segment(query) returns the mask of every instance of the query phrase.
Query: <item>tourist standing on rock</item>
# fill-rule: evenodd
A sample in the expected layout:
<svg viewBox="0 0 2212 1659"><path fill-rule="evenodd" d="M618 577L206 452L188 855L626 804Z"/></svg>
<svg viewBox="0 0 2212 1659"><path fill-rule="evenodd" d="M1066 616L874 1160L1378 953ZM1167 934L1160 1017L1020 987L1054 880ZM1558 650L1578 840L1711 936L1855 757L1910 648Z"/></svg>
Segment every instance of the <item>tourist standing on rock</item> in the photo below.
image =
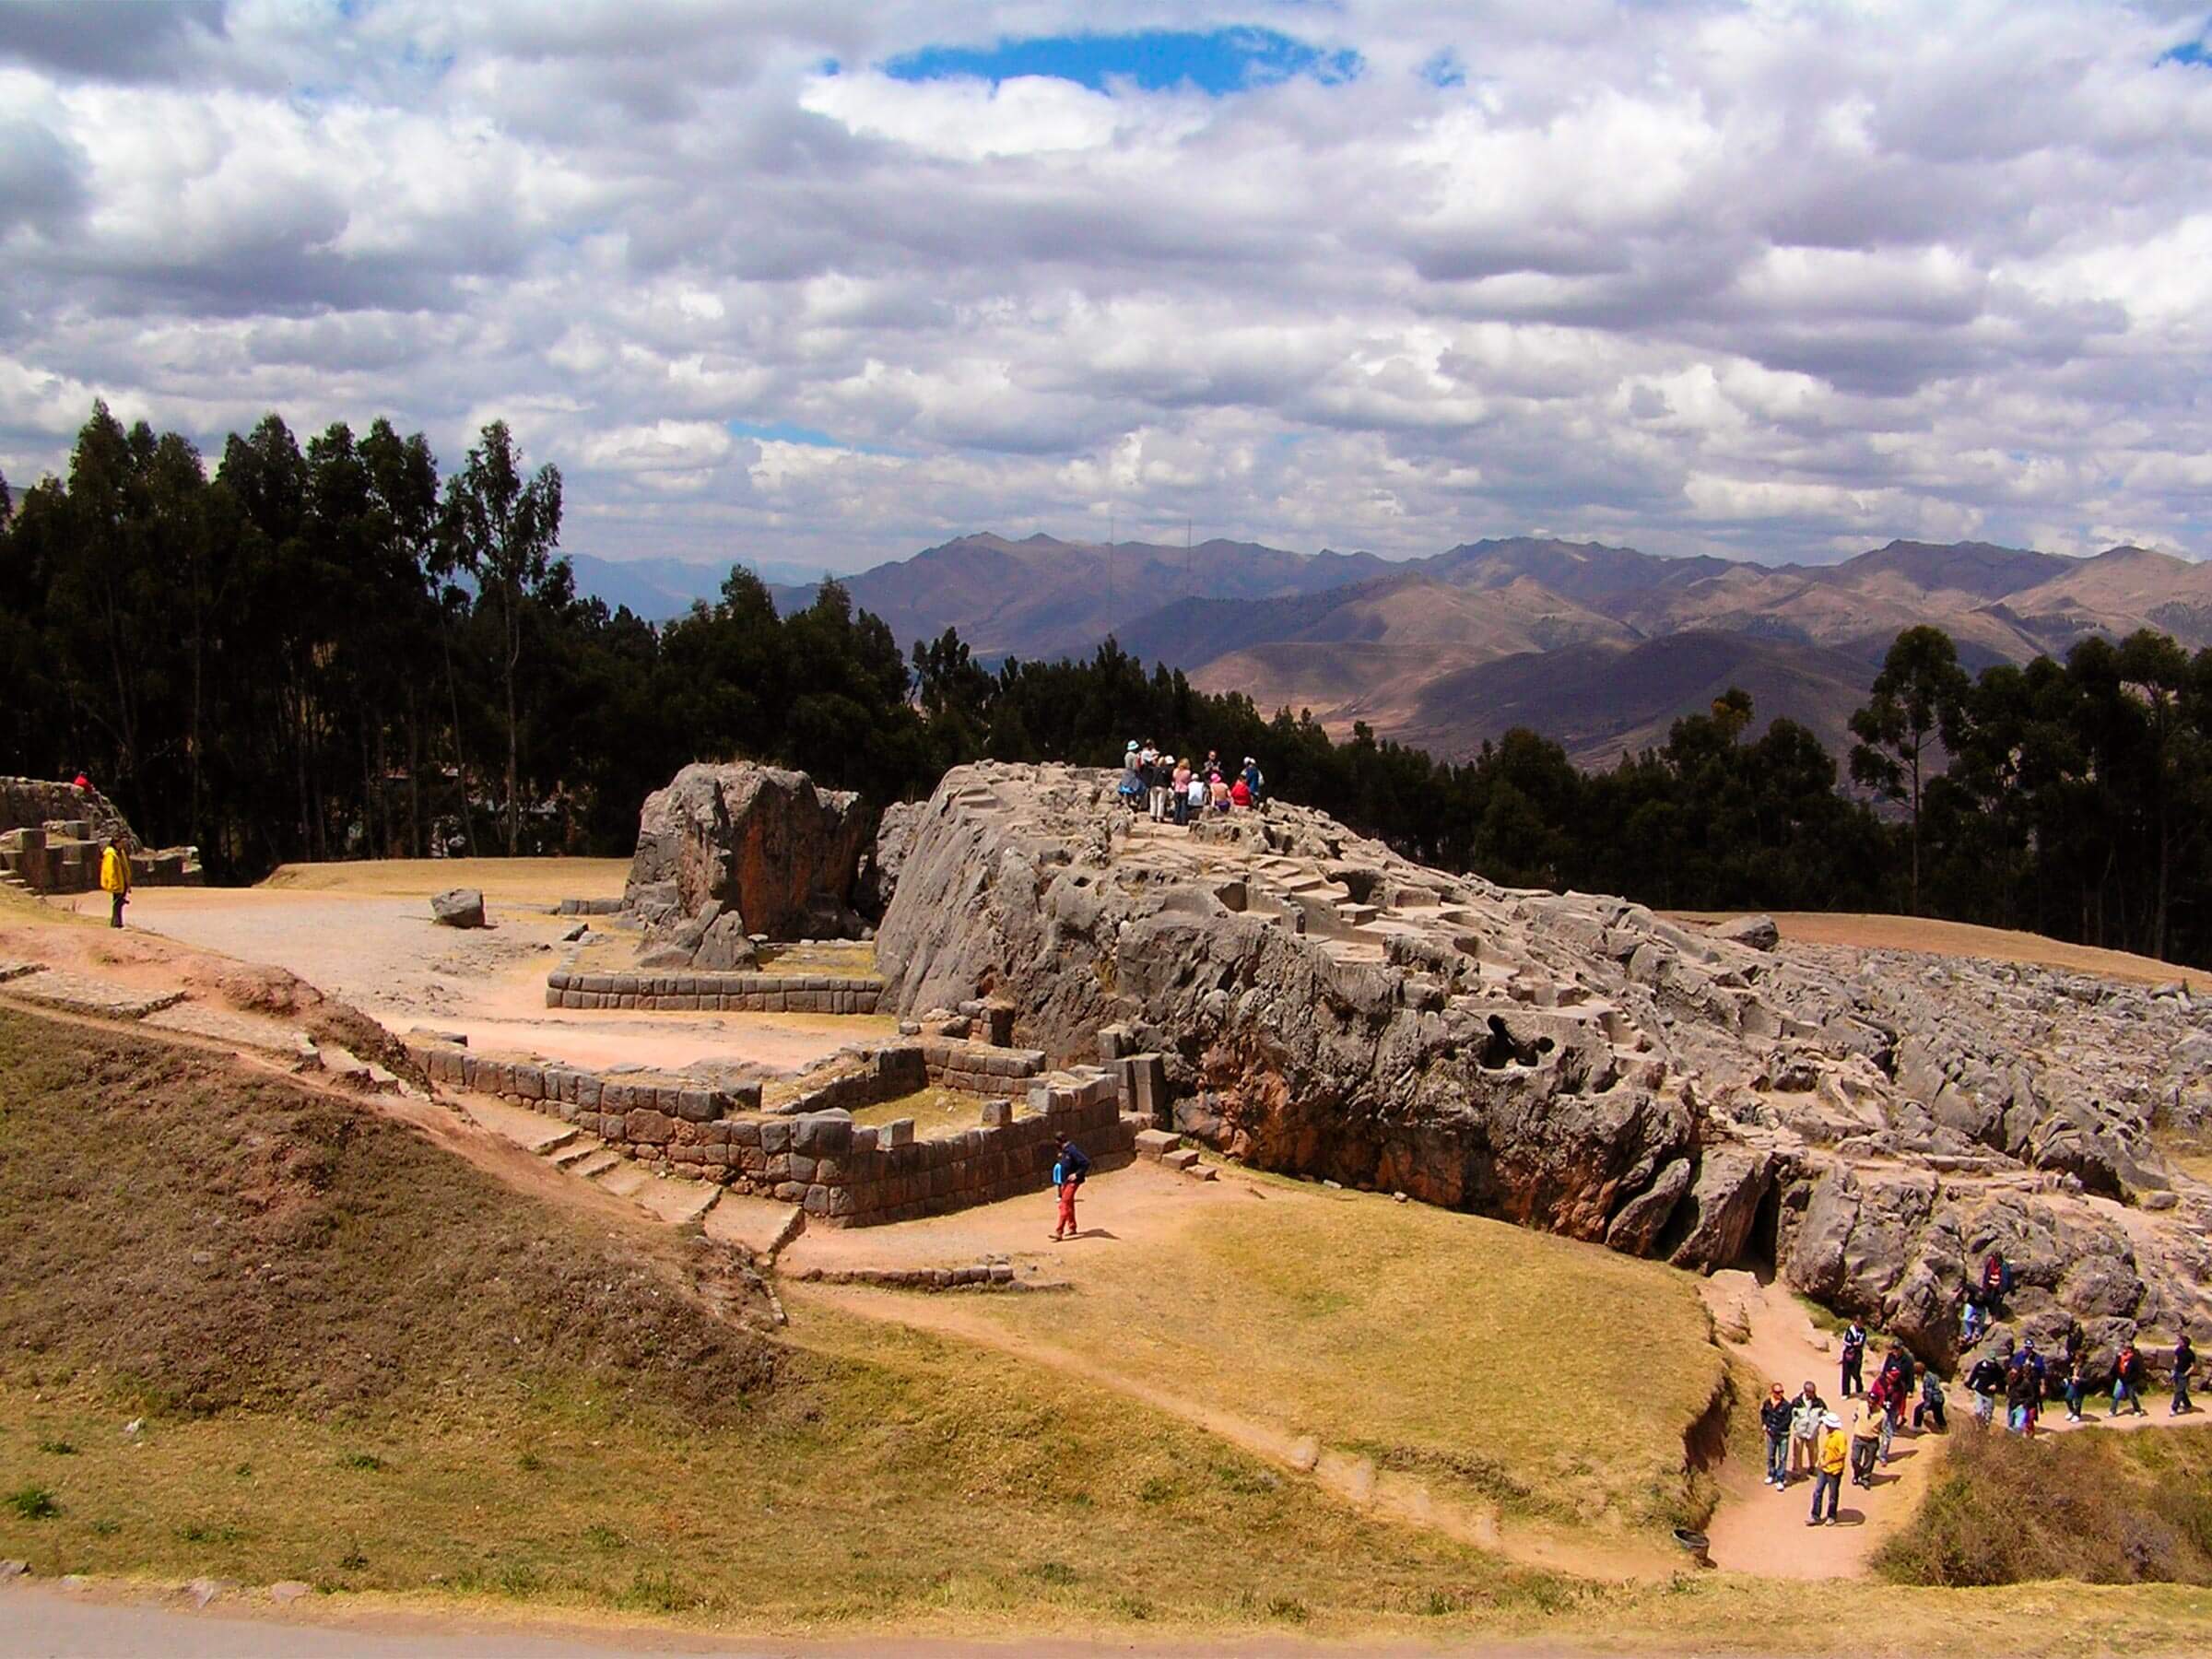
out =
<svg viewBox="0 0 2212 1659"><path fill-rule="evenodd" d="M1993 1250L1986 1257L1983 1266L1981 1288L1985 1311L1992 1320L2003 1318L2003 1302L2012 1287L2011 1268L2002 1253Z"/></svg>
<svg viewBox="0 0 2212 1659"><path fill-rule="evenodd" d="M1053 1239L1056 1241L1076 1237L1077 1233L1076 1205L1077 1189L1089 1171L1090 1161L1071 1138L1063 1140L1053 1171L1053 1180L1058 1201L1058 1216Z"/></svg>
<svg viewBox="0 0 2212 1659"><path fill-rule="evenodd" d="M1979 1342L1983 1326L1983 1323L1978 1285L1969 1284L1962 1300L1961 1317L1961 1347L1969 1349Z"/></svg>
<svg viewBox="0 0 2212 1659"><path fill-rule="evenodd" d="M1171 783L1173 794L1173 820L1178 827L1186 826L1190 818L1190 790L1193 773L1188 757L1178 759L1171 773Z"/></svg>
<svg viewBox="0 0 2212 1659"><path fill-rule="evenodd" d="M1146 791L1138 744L1132 740L1124 751L1124 770L1118 792L1123 805L1134 814L1138 808Z"/></svg>
<svg viewBox="0 0 2212 1659"><path fill-rule="evenodd" d="M1841 1356L1841 1394L1847 1400L1863 1392L1862 1370L1867 1334L1855 1320L1847 1325L1843 1333Z"/></svg>
<svg viewBox="0 0 2212 1659"><path fill-rule="evenodd" d="M1254 757L1246 756L1241 775L1252 800L1255 802L1260 798L1264 785L1264 777Z"/></svg>
<svg viewBox="0 0 2212 1659"><path fill-rule="evenodd" d="M1204 817L1209 794L1209 787L1206 778L1202 775L1194 772L1188 785L1188 820L1194 823Z"/></svg>
<svg viewBox="0 0 2212 1659"><path fill-rule="evenodd" d="M1817 1467L1809 1525L1820 1525L1823 1496L1826 1498L1828 1524L1836 1524L1838 1504L1849 1451L1841 1417L1830 1411L1821 1418L1822 1433Z"/></svg>
<svg viewBox="0 0 2212 1659"><path fill-rule="evenodd" d="M128 859L115 840L111 838L104 846L100 859L100 886L112 899L111 927L118 929L123 928L124 908L129 900L131 885L131 872Z"/></svg>
<svg viewBox="0 0 2212 1659"><path fill-rule="evenodd" d="M1810 1476L1818 1472L1819 1461L1819 1448L1827 1409L1813 1382L1807 1380L1804 1384L1793 1410L1792 1477Z"/></svg>
<svg viewBox="0 0 2212 1659"><path fill-rule="evenodd" d="M1974 1397L1974 1416L1978 1424L1985 1430L1993 1420L1994 1403L2006 1386L2006 1366L1995 1357L1984 1355L1968 1372L1966 1385Z"/></svg>
<svg viewBox="0 0 2212 1659"><path fill-rule="evenodd" d="M1786 1487L1789 1447L1794 1410L1781 1382L1771 1384L1770 1395L1760 1407L1760 1419L1766 1441L1767 1465L1765 1483L1780 1490Z"/></svg>
<svg viewBox="0 0 2212 1659"><path fill-rule="evenodd" d="M2194 1410L2190 1392L2191 1376L2195 1363L2195 1354L2187 1331L2183 1326L2179 1335L2172 1359L2172 1400L2169 1415L2186 1415Z"/></svg>
<svg viewBox="0 0 2212 1659"><path fill-rule="evenodd" d="M2113 1382L2112 1416L2118 1417L2132 1408L2132 1415L2146 1415L2140 1395L2145 1382L2143 1359L2132 1336L2123 1343L2115 1363Z"/></svg>

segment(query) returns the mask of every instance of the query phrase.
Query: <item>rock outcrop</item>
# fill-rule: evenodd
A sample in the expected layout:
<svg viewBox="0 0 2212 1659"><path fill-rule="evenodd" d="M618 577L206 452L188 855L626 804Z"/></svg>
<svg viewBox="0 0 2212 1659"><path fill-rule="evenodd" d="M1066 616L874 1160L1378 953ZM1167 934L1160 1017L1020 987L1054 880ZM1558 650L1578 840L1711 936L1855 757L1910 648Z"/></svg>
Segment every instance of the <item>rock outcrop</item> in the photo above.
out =
<svg viewBox="0 0 2212 1659"><path fill-rule="evenodd" d="M754 935L778 938L851 936L863 925L853 907L863 852L870 842L873 826L853 793L818 790L806 773L741 762L688 765L646 800L624 901L648 927L644 965L690 966L720 971L750 967L757 959Z"/></svg>
<svg viewBox="0 0 2212 1659"><path fill-rule="evenodd" d="M1100 1036L1164 1056L1173 1127L1257 1165L1395 1191L1704 1269L1762 1259L1824 1302L1900 1331L1930 1359L1951 1359L1968 1265L1999 1247L2017 1264L2012 1328L2054 1336L2071 1318L2144 1327L2206 1317L2212 1193L2165 1166L2149 1141L2151 1120L2203 1110L2188 1055L2212 1050L2212 1007L2027 968L1795 947L1748 926L1742 942L1676 924L1620 899L1511 889L1418 866L1315 812L1277 802L1182 830L1132 819L1114 800L1112 774L1059 767L977 766L950 772L912 822L877 947L889 1001L907 1014L984 996L1012 1007L1016 1040L1063 1062L1094 1057Z"/></svg>

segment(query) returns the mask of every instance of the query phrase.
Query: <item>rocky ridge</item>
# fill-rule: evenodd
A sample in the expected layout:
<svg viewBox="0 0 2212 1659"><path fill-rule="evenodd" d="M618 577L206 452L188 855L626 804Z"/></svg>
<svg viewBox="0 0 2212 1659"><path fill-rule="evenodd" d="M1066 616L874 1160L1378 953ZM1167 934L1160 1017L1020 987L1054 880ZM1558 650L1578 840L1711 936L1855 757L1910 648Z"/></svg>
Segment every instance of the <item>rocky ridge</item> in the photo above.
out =
<svg viewBox="0 0 2212 1659"><path fill-rule="evenodd" d="M2076 1318L2106 1357L2124 1333L2206 1325L2212 1193L2166 1166L2150 1139L2154 1124L2203 1118L2212 1006L2031 968L1765 945L1685 929L1622 899L1512 889L1418 866L1313 811L1277 802L1185 831L1128 818L1104 771L985 764L954 770L901 831L897 885L877 942L888 994L903 1013L987 996L1012 1006L1016 1039L1060 1062L1093 1056L1109 1027L1165 1058L1172 1127L1254 1165L1398 1192L1707 1270L1761 1259L1830 1308L1880 1324L1941 1363L1957 1358L1959 1298L1971 1264L1994 1247L2013 1260L2018 1286L1996 1340L2026 1332L2052 1341Z"/></svg>

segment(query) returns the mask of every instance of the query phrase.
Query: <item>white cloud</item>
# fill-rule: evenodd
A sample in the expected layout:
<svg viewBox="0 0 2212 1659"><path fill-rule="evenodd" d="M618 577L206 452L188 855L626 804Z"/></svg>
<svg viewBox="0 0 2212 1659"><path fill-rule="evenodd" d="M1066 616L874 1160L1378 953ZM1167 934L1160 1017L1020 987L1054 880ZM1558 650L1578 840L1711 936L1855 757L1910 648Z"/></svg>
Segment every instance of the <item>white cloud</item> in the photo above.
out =
<svg viewBox="0 0 2212 1659"><path fill-rule="evenodd" d="M217 446L272 406L303 428L383 413L427 430L450 465L494 414L566 475L571 545L604 554L735 552L852 568L977 526L1077 532L1195 519L1199 533L1417 554L1478 534L1558 527L1660 549L1825 558L1892 535L1979 535L2081 550L2109 533L2201 552L2212 542L2211 312L2212 70L2158 61L2199 19L2164 5L2090 9L2062 0L1840 7L1538 0L1467 9L1383 0L1311 6L883 0L371 2L347 18L290 0L178 13L154 51L100 39L97 7L42 12L37 31L0 32L0 460L16 484L61 463L93 394ZM1045 78L908 82L882 71L900 53L1015 35L1257 23L1363 55L1366 72L1335 85L1302 76L1227 97ZM1441 88L1419 71L1447 55L1467 80Z"/></svg>

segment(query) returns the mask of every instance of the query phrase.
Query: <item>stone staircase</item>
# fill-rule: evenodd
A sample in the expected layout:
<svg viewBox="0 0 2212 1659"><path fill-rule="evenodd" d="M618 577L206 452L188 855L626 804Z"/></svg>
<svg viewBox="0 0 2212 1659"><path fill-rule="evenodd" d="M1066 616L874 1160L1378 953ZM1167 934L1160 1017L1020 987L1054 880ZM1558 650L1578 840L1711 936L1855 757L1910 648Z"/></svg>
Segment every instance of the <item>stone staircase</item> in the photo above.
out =
<svg viewBox="0 0 2212 1659"><path fill-rule="evenodd" d="M602 1139L555 1119L497 1100L471 1095L461 1102L461 1109L472 1122L552 1165L568 1176L589 1182L618 1197L629 1199L657 1219L678 1228L700 1222L725 1198L724 1189L713 1183L665 1178L611 1149Z"/></svg>

